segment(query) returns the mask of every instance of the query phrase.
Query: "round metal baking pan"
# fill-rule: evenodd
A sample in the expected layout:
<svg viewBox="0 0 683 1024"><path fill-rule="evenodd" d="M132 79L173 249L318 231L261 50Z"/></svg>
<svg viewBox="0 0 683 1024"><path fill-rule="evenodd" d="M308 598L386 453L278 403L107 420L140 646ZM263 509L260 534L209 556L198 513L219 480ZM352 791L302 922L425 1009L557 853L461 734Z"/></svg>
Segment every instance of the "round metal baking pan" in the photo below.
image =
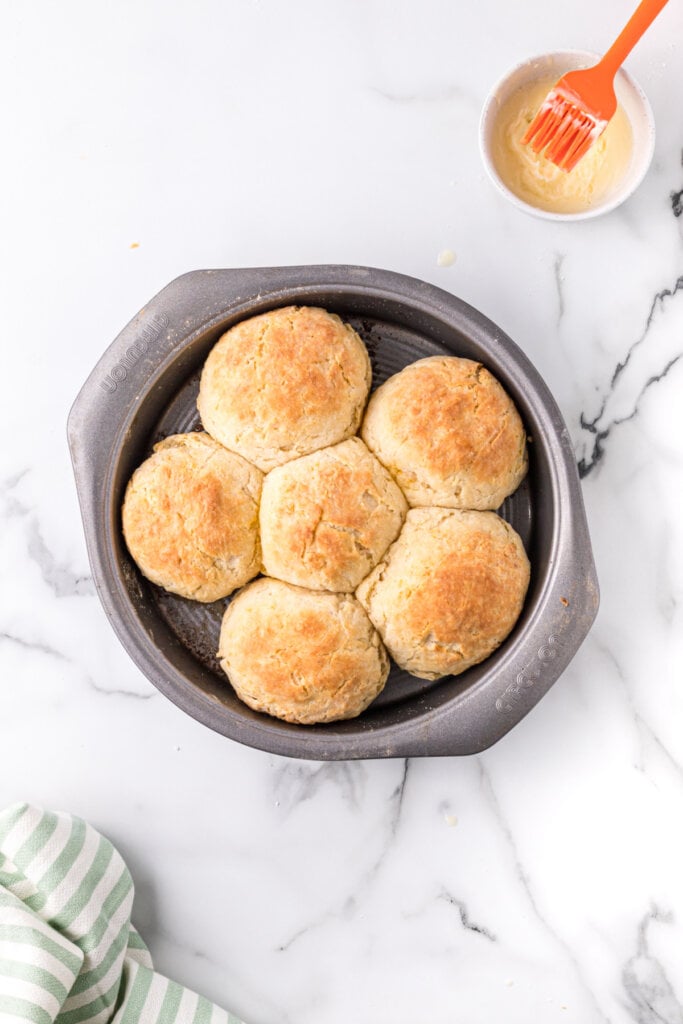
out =
<svg viewBox="0 0 683 1024"><path fill-rule="evenodd" d="M598 610L598 587L571 442L557 406L541 378L517 346L487 318L452 295L417 280L382 270L342 265L193 272L173 281L136 316L107 350L80 391L69 417L68 434L91 566L101 602L122 644L147 677L182 709L211 728L241 742L278 754L315 759L467 754L487 748L518 722L553 684L583 641ZM502 382L518 406L529 435L530 469L527 479L499 510L521 535L531 561L532 578L523 613L509 638L488 660L461 675L434 682L419 680L393 666L385 690L358 719L318 726L295 726L254 712L238 701L214 656L226 601L203 605L170 595L144 580L129 557L121 532L120 509L127 480L161 437L201 427L195 405L201 367L211 347L226 329L243 318L286 304L319 305L349 320L366 343L373 366L373 388L408 363L432 354L453 354L480 360Z"/></svg>

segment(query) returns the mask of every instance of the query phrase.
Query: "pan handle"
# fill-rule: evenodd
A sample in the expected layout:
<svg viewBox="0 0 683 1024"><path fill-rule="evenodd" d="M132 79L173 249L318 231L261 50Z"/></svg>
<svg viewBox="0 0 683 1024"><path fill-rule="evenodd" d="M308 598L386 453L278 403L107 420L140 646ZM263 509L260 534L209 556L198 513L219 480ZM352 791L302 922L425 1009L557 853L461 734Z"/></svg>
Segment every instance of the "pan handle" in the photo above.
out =
<svg viewBox="0 0 683 1024"><path fill-rule="evenodd" d="M92 439L105 433L110 437L119 430L143 383L147 383L191 336L214 318L225 314L226 309L253 301L254 292L259 286L258 271L240 270L193 271L176 279L155 296L129 323L106 350L82 387L71 409L68 420L68 441L74 460L97 461L97 446L93 446Z"/></svg>

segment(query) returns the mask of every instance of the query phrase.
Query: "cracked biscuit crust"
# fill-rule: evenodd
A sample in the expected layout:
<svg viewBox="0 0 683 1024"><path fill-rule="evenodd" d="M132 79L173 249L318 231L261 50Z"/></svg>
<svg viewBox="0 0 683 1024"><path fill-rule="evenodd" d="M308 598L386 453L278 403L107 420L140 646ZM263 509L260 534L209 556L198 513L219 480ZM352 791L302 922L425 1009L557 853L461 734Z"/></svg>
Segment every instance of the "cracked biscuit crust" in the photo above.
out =
<svg viewBox="0 0 683 1024"><path fill-rule="evenodd" d="M293 723L305 725L351 718L360 714L383 689L389 670L389 661L379 636L359 603L352 595L315 592L263 577L244 588L230 603L223 618L218 653L221 665L239 698L251 708Z"/></svg>
<svg viewBox="0 0 683 1024"><path fill-rule="evenodd" d="M415 676L433 680L462 672L488 657L510 633L522 610L530 575L529 562L517 532L494 512L466 511L437 508L410 509L403 530L384 558L355 592L397 664Z"/></svg>
<svg viewBox="0 0 683 1024"><path fill-rule="evenodd" d="M370 360L364 344L354 330L337 316L315 307L291 307L274 310L238 323L221 338L208 355L201 377L198 406L204 428L227 448L243 456L265 471L356 434L371 384Z"/></svg>
<svg viewBox="0 0 683 1024"><path fill-rule="evenodd" d="M479 363L464 358L435 356L417 361L387 380L371 397L361 429L362 439L394 476L412 507L435 506L481 510L498 508L506 497L518 487L527 472L526 438L523 423L511 399L494 376Z"/></svg>
<svg viewBox="0 0 683 1024"><path fill-rule="evenodd" d="M264 571L269 575L290 583L321 590L352 592L377 563L400 531L407 509L406 500L389 473L369 451L360 438L354 437L276 468L265 478L260 511L261 537Z"/></svg>
<svg viewBox="0 0 683 1024"><path fill-rule="evenodd" d="M122 510L123 531L130 553L143 574L154 583L173 593L202 602L210 602L226 596L253 578L260 570L260 546L258 532L258 512L262 481L261 472L238 455L228 451L204 432L170 436L155 446L154 452L134 473L128 485Z"/></svg>

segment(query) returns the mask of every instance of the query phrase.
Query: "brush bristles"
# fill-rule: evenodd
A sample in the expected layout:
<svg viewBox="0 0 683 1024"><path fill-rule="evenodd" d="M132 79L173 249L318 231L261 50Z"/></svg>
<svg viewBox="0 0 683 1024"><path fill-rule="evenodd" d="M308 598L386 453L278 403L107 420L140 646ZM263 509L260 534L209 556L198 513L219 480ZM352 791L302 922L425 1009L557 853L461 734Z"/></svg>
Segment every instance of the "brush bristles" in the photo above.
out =
<svg viewBox="0 0 683 1024"><path fill-rule="evenodd" d="M523 144L529 144L536 153L542 153L545 149L545 156L563 170L570 171L603 132L608 122L596 117L576 103L577 97L571 97L557 90L552 90L547 97L522 139Z"/></svg>

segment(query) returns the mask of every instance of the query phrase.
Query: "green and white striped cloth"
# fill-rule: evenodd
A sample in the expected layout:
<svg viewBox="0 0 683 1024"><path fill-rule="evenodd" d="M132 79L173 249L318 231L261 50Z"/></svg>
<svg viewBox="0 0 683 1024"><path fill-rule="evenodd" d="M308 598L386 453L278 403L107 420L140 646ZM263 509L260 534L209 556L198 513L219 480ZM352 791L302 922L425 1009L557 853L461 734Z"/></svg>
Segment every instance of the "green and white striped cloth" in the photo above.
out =
<svg viewBox="0 0 683 1024"><path fill-rule="evenodd" d="M175 1024L242 1024L237 1018L154 971L150 954L131 922L134 887L128 868L111 843L81 819L67 814L47 812L27 804L18 804L0 813L0 1024Z"/></svg>

